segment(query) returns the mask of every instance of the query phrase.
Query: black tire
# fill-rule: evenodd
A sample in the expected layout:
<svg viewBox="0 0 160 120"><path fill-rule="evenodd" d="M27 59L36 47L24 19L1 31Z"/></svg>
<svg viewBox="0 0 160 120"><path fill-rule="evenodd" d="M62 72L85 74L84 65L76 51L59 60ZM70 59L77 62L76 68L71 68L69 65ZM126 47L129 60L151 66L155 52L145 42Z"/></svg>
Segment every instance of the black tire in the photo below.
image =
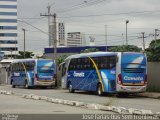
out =
<svg viewBox="0 0 160 120"><path fill-rule="evenodd" d="M25 87L26 89L30 89L30 85L29 87L28 82L26 79L25 83Z"/></svg>
<svg viewBox="0 0 160 120"><path fill-rule="evenodd" d="M103 85L99 84L97 86L97 95L102 96L103 95L102 86Z"/></svg>
<svg viewBox="0 0 160 120"><path fill-rule="evenodd" d="M13 84L13 80L11 80L12 89L13 88L17 87L14 85Z"/></svg>
<svg viewBox="0 0 160 120"><path fill-rule="evenodd" d="M72 85L70 81L68 88L69 86L69 91L70 93L74 93L76 91L72 88L74 87Z"/></svg>
<svg viewBox="0 0 160 120"><path fill-rule="evenodd" d="M16 86L12 84L12 88L15 88Z"/></svg>

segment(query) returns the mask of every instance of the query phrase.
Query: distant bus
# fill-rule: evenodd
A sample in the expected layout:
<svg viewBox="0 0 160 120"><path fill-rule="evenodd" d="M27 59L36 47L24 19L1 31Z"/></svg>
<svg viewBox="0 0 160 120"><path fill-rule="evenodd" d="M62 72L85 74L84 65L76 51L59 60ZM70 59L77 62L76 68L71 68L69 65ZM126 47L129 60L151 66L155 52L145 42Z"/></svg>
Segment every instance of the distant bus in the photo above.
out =
<svg viewBox="0 0 160 120"><path fill-rule="evenodd" d="M62 63L60 67L62 68L62 87L64 88L68 88L70 93L76 91L74 90L92 91L96 91L98 95L102 95L104 93L114 93L123 94L144 92L146 91L147 83L147 67L146 69L147 62L146 55L142 53L130 52L96 52L92 53L88 53L73 55L66 58L64 63Z"/></svg>
<svg viewBox="0 0 160 120"><path fill-rule="evenodd" d="M53 60L37 59L24 59L20 60L16 60L11 63L10 70L10 80L13 88L15 88L17 86L25 86L26 88L30 88L36 86L42 86L46 87L51 86L55 86L56 82L55 75L55 69L54 71L55 66L55 62Z"/></svg>

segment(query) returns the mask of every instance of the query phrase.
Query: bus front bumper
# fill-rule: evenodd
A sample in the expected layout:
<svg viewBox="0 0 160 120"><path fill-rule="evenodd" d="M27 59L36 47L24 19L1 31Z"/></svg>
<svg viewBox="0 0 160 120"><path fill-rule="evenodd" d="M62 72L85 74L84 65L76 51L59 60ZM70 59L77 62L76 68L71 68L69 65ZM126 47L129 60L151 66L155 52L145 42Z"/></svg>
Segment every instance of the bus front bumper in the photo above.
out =
<svg viewBox="0 0 160 120"><path fill-rule="evenodd" d="M146 85L142 86L129 86L117 85L117 92L131 93L141 93L146 92L146 88L147 86Z"/></svg>

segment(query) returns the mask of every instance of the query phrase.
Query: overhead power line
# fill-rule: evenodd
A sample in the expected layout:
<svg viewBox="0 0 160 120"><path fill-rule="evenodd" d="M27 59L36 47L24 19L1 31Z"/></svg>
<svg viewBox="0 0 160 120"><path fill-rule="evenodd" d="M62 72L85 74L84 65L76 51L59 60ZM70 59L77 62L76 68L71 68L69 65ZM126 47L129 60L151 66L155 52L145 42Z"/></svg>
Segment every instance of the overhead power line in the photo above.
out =
<svg viewBox="0 0 160 120"><path fill-rule="evenodd" d="M63 9L57 10L58 13L62 13L67 12L74 10L79 9L90 6L99 4L100 3L107 1L108 0L86 0L81 3L68 7Z"/></svg>
<svg viewBox="0 0 160 120"><path fill-rule="evenodd" d="M113 15L121 15L134 14L140 14L147 13L156 12L160 12L160 10L155 10L153 11L139 11L135 12L137 11L132 12L128 12L118 13L114 13L100 14L89 15L79 16L72 16L58 17L61 18L70 18L83 17L91 17L102 16L106 16L110 15L108 16Z"/></svg>
<svg viewBox="0 0 160 120"><path fill-rule="evenodd" d="M42 32L43 33L48 35L49 33L46 32L37 27L36 27L29 23L25 21L19 20L17 21L25 23L38 30Z"/></svg>

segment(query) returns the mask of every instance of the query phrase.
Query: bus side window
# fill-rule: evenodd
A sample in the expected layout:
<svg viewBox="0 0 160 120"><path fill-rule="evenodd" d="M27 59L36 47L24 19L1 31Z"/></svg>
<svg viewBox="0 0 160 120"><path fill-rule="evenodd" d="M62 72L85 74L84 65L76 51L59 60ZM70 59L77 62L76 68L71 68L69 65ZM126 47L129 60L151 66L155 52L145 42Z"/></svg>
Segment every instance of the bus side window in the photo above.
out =
<svg viewBox="0 0 160 120"><path fill-rule="evenodd" d="M111 69L115 67L116 65L116 56L110 56L109 59L109 68Z"/></svg>

